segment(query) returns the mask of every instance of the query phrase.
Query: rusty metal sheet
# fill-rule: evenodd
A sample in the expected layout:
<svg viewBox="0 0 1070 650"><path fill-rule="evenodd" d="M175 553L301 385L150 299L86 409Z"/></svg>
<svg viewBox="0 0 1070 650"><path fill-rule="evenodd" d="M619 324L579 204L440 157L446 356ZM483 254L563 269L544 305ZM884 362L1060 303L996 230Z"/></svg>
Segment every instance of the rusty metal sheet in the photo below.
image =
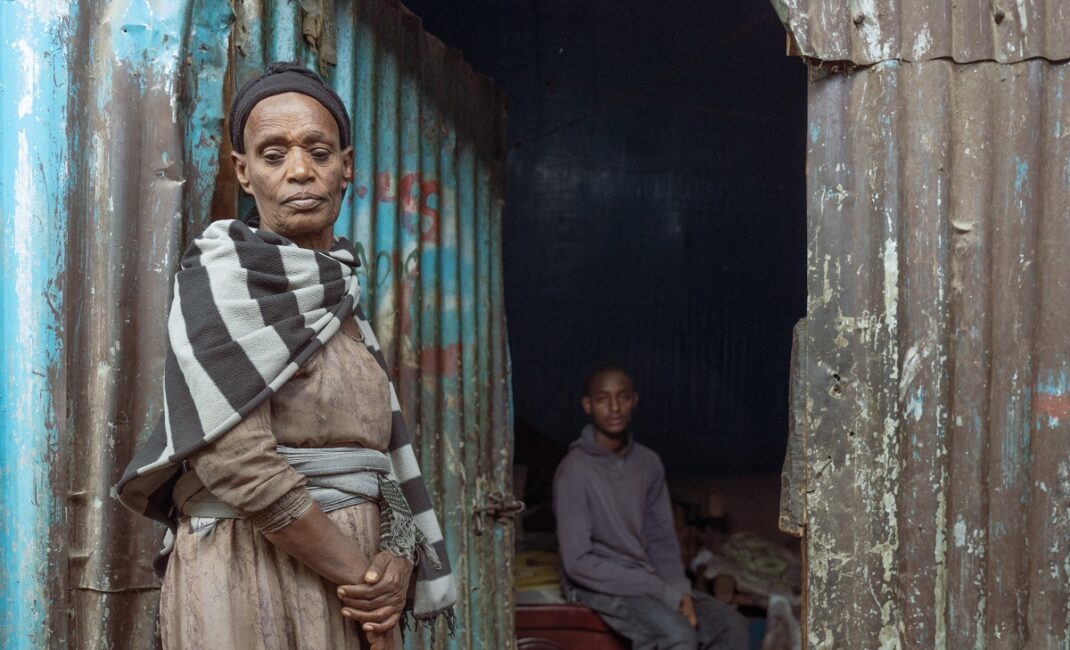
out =
<svg viewBox="0 0 1070 650"><path fill-rule="evenodd" d="M793 329L791 358L789 372L789 402L790 416L788 430L788 442L781 477L780 513L778 519L778 526L781 531L799 537L804 536L806 517L805 509L807 482L805 399L806 395L807 332L805 319L800 319Z"/></svg>
<svg viewBox="0 0 1070 650"><path fill-rule="evenodd" d="M1055 62L1070 58L1070 5L1062 0L1007 0L950 2L946 0L771 0L789 33L791 53L827 62L848 62L863 65L892 60L917 62L945 58L962 63L990 60L1006 63L1041 57Z"/></svg>
<svg viewBox="0 0 1070 650"><path fill-rule="evenodd" d="M398 384L399 396L412 429L429 488L443 518L447 547L460 583L459 626L455 639L445 639L441 629L434 645L425 634L410 635L409 647L506 648L513 647L512 528L508 523L491 526L479 536L471 528L475 512L492 492L510 493L512 486L512 413L502 282L501 219L504 198L505 148L505 99L489 79L475 74L457 53L424 31L418 18L395 1L338 3L335 25L350 25L351 32L340 31L336 40L337 62L329 77L344 97L352 97L357 175L336 229L361 245L367 311L375 323Z"/></svg>
<svg viewBox="0 0 1070 650"><path fill-rule="evenodd" d="M161 410L161 383L171 278L190 235L205 223L204 195L210 196L221 122L222 97L212 84L226 67L226 31L231 11L218 2L183 2L81 2L76 36L72 43L72 117L67 133L80 155L73 157L68 292L73 297L67 310L69 398L66 451L72 459L67 484L70 527L66 545L70 586L69 644L81 648L151 648L155 645L158 584L150 563L159 547L163 529L124 510L109 493L139 442L149 434Z"/></svg>
<svg viewBox="0 0 1070 650"><path fill-rule="evenodd" d="M810 648L1065 648L1070 646L1070 310L1070 141L1070 64L1034 59L1016 64L890 61L840 74L812 68L807 170L809 234L806 396L808 642Z"/></svg>
<svg viewBox="0 0 1070 650"><path fill-rule="evenodd" d="M65 333L62 314L66 304L65 274L68 259L63 244L68 237L67 200L70 161L76 156L64 135L69 114L67 102L69 60L66 49L77 10L64 2L1 2L0 7L0 271L0 457L0 647L18 650L63 645L65 609L47 606L66 589L66 575L50 568L64 565L65 490L61 483L69 456L63 451L66 401Z"/></svg>
<svg viewBox="0 0 1070 650"><path fill-rule="evenodd" d="M425 631L410 634L406 645L415 648L508 648L513 646L512 527L505 521L477 536L471 523L491 492L509 493L512 488L512 425L510 379L502 288L501 219L504 197L506 99L488 78L476 75L457 53L423 30L420 19L395 0L338 1L320 0L285 5L259 0L235 1L233 84L237 87L271 60L301 59L317 67L349 105L354 123L355 178L335 230L355 242L361 261L362 303L376 328L393 375L429 489L443 522L447 548L459 583L458 630L451 640L440 626L434 643Z"/></svg>
<svg viewBox="0 0 1070 650"><path fill-rule="evenodd" d="M509 492L512 452L510 375L502 299L500 225L503 198L505 100L488 79L476 75L459 56L422 30L419 20L394 0L215 1L57 2L0 1L0 123L3 127L0 184L3 232L1 324L9 342L2 359L0 465L0 646L9 647L151 648L158 643L155 616L159 586L149 567L163 531L122 509L109 493L124 466L159 415L165 328L172 274L189 238L215 216L212 206L235 207L219 172L228 77L243 80L269 60L299 58L320 69L353 109L358 179L349 195L337 232L356 239L364 265L365 301L392 365L431 493L445 521L444 532L462 596L458 636L409 634L409 647L509 647L512 642L511 526L490 524L482 537L471 532L472 514L490 492Z"/></svg>

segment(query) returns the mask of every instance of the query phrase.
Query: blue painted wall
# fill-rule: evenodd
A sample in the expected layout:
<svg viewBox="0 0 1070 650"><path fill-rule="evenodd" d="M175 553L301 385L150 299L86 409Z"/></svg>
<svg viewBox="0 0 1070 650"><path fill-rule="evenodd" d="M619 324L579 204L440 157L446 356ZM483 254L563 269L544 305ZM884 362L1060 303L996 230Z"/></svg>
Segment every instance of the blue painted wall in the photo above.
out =
<svg viewBox="0 0 1070 650"><path fill-rule="evenodd" d="M52 544L52 532L61 524L65 509L50 476L65 471L59 449L64 424L63 325L65 247L67 212L68 149L66 135L67 99L67 56L65 48L72 11L60 1L32 6L7 2L0 3L0 142L0 336L4 342L0 346L0 647L13 650L46 647L61 640L49 632L49 617L65 615L50 609L50 595L63 579L48 568L65 557L62 548Z"/></svg>
<svg viewBox="0 0 1070 650"><path fill-rule="evenodd" d="M785 55L784 31L766 0L727 2L629 0L486 2L411 0L405 3L422 18L426 27L509 93L509 173L504 225L506 300L513 363L519 462L540 435L562 444L574 438L584 421L577 402L587 366L609 357L633 368L642 396L636 429L640 438L661 453L670 471L693 474L780 470L787 433L787 385L791 327L805 310L805 215L804 152L806 77L804 64Z"/></svg>

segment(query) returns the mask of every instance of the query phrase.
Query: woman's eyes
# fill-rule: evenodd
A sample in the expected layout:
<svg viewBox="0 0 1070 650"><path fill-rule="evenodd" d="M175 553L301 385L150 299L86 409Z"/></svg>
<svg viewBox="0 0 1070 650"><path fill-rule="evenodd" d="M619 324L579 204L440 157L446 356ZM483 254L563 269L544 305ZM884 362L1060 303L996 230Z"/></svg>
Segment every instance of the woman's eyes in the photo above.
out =
<svg viewBox="0 0 1070 650"><path fill-rule="evenodd" d="M286 158L286 152L277 150L269 150L263 154L263 158L268 164L276 166L282 163ZM331 159L332 152L329 148L315 148L310 153L311 157L318 162L325 162Z"/></svg>

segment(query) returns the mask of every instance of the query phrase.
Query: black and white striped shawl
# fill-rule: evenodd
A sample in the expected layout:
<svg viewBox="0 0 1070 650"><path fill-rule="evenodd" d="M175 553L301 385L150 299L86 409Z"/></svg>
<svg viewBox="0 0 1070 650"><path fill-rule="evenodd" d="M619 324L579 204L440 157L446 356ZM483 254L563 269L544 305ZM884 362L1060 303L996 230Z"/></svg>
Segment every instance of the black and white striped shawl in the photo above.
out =
<svg viewBox="0 0 1070 650"><path fill-rule="evenodd" d="M327 253L300 248L279 235L251 228L240 221L228 220L213 222L185 253L174 283L174 296L168 321L169 345L164 376L164 413L155 430L130 463L116 489L121 503L134 511L174 527L172 491L185 458L219 438L281 388L339 329L343 319L352 312L374 357L387 373L386 363L372 329L359 308L359 285L355 270L358 263L351 245L342 239ZM388 454L392 464L391 478L398 480L418 528L442 560L439 569L427 561L417 562L412 615L427 622L444 613L452 624L452 608L456 595L442 534L411 445L392 381L392 430Z"/></svg>

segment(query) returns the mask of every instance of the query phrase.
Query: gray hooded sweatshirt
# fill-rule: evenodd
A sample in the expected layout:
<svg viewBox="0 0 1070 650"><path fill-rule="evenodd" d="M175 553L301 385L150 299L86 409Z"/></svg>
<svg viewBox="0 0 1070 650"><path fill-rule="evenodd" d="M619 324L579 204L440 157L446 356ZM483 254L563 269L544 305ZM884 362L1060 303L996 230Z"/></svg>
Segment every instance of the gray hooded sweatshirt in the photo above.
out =
<svg viewBox="0 0 1070 650"><path fill-rule="evenodd" d="M593 426L588 424L557 468L554 481L553 498L560 554L567 582L588 590L614 595L637 596L643 595L658 598L674 609L678 608L682 596L691 589L684 572L663 466L657 453L631 439L620 456L595 442Z"/></svg>

